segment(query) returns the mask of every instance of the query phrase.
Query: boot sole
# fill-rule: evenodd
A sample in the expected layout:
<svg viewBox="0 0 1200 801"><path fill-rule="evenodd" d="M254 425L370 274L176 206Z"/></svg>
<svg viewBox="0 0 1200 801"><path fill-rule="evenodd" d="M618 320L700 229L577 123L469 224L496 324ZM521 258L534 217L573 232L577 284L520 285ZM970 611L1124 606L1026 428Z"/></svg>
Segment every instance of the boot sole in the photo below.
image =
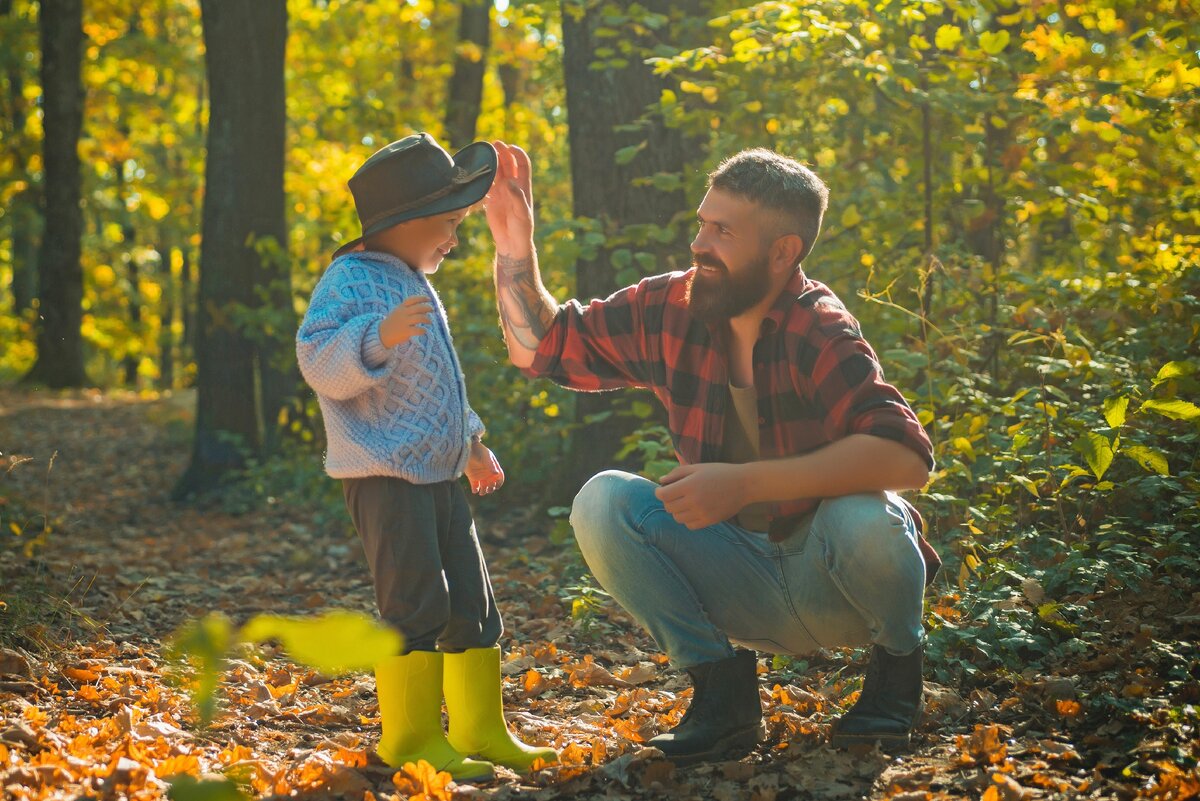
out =
<svg viewBox="0 0 1200 801"><path fill-rule="evenodd" d="M753 750L765 735L765 724L759 723L753 728L732 733L718 740L713 747L703 752L680 755L665 754L665 757L679 767L685 767L701 763L742 758Z"/></svg>

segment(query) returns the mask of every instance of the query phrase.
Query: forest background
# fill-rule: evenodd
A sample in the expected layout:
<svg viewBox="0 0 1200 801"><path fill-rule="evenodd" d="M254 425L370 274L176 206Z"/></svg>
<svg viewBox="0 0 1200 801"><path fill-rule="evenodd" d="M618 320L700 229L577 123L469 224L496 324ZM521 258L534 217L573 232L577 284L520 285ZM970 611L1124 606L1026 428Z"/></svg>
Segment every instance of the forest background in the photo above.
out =
<svg viewBox="0 0 1200 801"><path fill-rule="evenodd" d="M828 0L810 3L662 2L291 2L0 0L0 384L43 397L75 397L87 387L115 397L176 399L171 435L192 452L169 476L174 501L235 516L275 505L344 536L340 489L321 472L322 428L315 400L296 375L292 341L307 298L337 245L359 233L345 179L380 145L424 129L454 149L478 138L517 142L533 155L542 272L555 297L597 297L646 275L689 266L688 244L707 171L742 147L767 146L811 164L832 188L825 229L804 269L844 299L934 440L938 471L915 500L947 565L928 597L931 677L961 693L1085 663L1112 681L1055 697L1044 712L1056 726L1085 730L1142 715L1163 748L1116 767L1142 788L1196 780L1196 700L1200 500L1197 341L1200 336L1200 22L1192 0L1066 2L967 0ZM464 223L462 243L434 280L453 326L472 401L509 476L504 493L476 503L482 517L513 521L571 553L563 506L587 475L616 461L656 478L674 462L662 418L649 394L579 396L524 378L506 362L491 285L491 246L482 214ZM54 544L53 514L21 491L22 442L0 442L6 565L29 565ZM4 645L28 647L38 638L11 612L35 589L14 579L2 587ZM580 568L565 611L582 630L611 608ZM1135 597L1185 631L1152 637ZM1136 660L1095 667L1114 640L1138 643Z"/></svg>

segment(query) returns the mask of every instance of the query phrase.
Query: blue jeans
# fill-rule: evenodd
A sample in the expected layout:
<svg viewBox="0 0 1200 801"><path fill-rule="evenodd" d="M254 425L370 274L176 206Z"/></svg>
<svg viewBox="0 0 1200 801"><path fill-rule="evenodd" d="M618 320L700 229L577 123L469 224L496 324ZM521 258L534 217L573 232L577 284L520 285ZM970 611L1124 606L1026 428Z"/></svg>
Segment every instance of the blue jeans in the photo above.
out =
<svg viewBox="0 0 1200 801"><path fill-rule="evenodd" d="M878 644L897 656L911 652L925 639L922 621L925 566L918 549L916 527L899 499L891 493L866 493L824 500L815 511L801 520L794 535L780 543L769 542L767 535L724 522L694 531L675 521L654 494L657 484L624 471L604 471L588 481L575 498L570 519L582 553L600 584L647 629L676 666L687 667L733 656L735 644L774 654L803 654L824 647Z"/></svg>

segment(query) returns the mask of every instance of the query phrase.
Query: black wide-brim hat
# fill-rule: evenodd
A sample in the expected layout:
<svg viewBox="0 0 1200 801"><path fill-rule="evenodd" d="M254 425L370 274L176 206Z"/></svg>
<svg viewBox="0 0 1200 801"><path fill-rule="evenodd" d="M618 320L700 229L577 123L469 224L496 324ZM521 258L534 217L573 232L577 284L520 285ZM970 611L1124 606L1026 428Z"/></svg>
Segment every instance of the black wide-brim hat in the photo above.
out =
<svg viewBox="0 0 1200 801"><path fill-rule="evenodd" d="M486 195L496 175L497 153L489 142L474 142L452 156L427 133L420 132L391 143L375 152L348 181L362 229L361 236L339 247L333 257L358 248L366 237L405 221L452 211L475 204Z"/></svg>

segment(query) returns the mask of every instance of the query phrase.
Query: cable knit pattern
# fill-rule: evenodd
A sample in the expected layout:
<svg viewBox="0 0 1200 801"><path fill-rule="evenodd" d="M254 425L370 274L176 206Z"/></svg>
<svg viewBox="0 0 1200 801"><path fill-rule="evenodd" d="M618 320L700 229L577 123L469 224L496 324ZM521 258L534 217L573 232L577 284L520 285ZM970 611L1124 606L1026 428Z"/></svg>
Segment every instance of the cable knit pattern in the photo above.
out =
<svg viewBox="0 0 1200 801"><path fill-rule="evenodd" d="M483 424L468 404L464 378L454 350L444 307L426 276L391 255L371 251L348 253L334 260L317 284L297 336L297 355L301 372L318 397L327 433L326 473L335 478L392 475L421 485L461 477L468 459L470 436L484 433ZM429 296L436 309L427 331L392 349L383 347L378 326L391 310L413 295Z"/></svg>

